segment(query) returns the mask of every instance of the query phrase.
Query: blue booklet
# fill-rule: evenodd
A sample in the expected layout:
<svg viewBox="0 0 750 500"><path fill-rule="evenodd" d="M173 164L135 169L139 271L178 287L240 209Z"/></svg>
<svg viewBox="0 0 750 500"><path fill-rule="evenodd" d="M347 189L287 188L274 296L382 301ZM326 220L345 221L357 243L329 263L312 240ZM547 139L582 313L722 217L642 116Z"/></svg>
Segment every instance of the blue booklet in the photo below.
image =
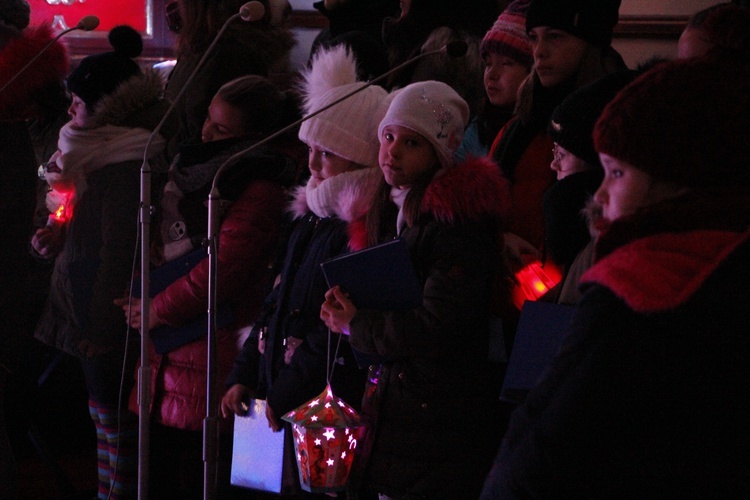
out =
<svg viewBox="0 0 750 500"><path fill-rule="evenodd" d="M356 307L360 309L374 309L384 311L406 311L422 305L422 285L412 264L406 242L402 239L396 239L369 248L340 256L321 263L322 270L329 286L340 286L343 291L347 293Z"/></svg>
<svg viewBox="0 0 750 500"><path fill-rule="evenodd" d="M576 307L540 301L526 301L523 305L511 354L502 387L500 399L507 402L518 404L522 403L528 393L539 381L559 349L571 320Z"/></svg>

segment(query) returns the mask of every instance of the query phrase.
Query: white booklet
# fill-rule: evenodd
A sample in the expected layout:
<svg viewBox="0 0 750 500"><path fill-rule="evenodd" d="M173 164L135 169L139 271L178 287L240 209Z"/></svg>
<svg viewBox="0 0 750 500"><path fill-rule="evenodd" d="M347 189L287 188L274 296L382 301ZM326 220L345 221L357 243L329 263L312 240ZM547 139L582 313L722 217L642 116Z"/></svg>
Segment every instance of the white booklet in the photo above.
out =
<svg viewBox="0 0 750 500"><path fill-rule="evenodd" d="M233 447L230 481L232 485L258 490L276 493L281 493L282 489L284 450L284 428L279 432L273 432L268 425L265 413L267 404L265 400L250 399L247 415L243 417L235 416L234 424Z"/></svg>

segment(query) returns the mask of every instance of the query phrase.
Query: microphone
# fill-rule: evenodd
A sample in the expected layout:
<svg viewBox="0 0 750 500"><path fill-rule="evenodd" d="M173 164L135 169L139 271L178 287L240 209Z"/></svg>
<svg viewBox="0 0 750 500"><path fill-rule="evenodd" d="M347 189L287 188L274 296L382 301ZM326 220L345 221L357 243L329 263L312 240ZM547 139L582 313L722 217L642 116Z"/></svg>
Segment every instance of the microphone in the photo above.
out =
<svg viewBox="0 0 750 500"><path fill-rule="evenodd" d="M151 169L149 163L149 150L154 139L160 131L191 84L229 25L239 17L244 21L254 21L262 18L265 13L265 7L261 2L254 0L242 5L237 13L232 15L226 20L149 137L144 150L140 178L140 216L141 230L140 234L141 278L141 343L138 391L139 425L138 498L147 498L149 479L149 445L151 393L149 351L150 331L149 327L150 285L150 221L152 213L151 198ZM208 375L207 417L204 421L204 498L214 498L213 491L216 481L217 448L215 443L218 432L216 414L218 406L211 396L214 392L211 370ZM209 366L216 355L212 331L209 326L208 353Z"/></svg>
<svg viewBox="0 0 750 500"><path fill-rule="evenodd" d="M10 79L0 88L0 93L4 90L23 73L42 55L56 42L64 35L74 30L93 31L99 24L99 18L93 15L89 15L81 19L76 25L61 32L49 42L25 65Z"/></svg>

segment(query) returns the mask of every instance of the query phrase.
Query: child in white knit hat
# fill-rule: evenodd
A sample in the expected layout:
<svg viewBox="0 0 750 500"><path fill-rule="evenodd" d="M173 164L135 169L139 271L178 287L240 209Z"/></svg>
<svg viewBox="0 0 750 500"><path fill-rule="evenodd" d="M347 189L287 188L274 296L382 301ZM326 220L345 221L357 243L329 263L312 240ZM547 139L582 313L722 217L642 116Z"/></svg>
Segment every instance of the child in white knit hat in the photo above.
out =
<svg viewBox="0 0 750 500"><path fill-rule="evenodd" d="M358 309L338 286L328 291L320 316L333 331L348 333L351 346L370 358L381 360L371 366L362 410L373 425L361 450L371 450L362 473L364 489L394 498L411 495L429 498L471 498L477 496L500 435L483 423L497 419L497 395L491 384L499 378L490 367L488 349L493 301L497 296L504 213L509 207L508 183L489 159L473 159L456 166L452 155L460 144L469 114L467 104L446 84L434 81L413 83L397 93L379 127L379 162L384 178L367 215L350 226L351 248L358 249L399 237L406 240L412 261L423 286L423 305L407 312Z"/></svg>
<svg viewBox="0 0 750 500"><path fill-rule="evenodd" d="M322 392L326 386L326 359L336 359L338 363L331 380L333 391L349 404L359 409L364 387L364 374L357 366L347 342L343 342L334 357L335 340L328 353L328 329L319 317L319 309L328 288L320 267L320 263L347 251L347 222L364 214L382 176L377 166L378 149L377 126L387 110L388 94L382 87L370 86L304 122L298 137L308 145L310 177L306 185L296 188L290 210L294 219L274 289L266 300L266 306L234 364L221 405L223 416L246 414L248 397L266 398L268 423L275 431L281 428L281 416ZM356 81L356 61L345 45L319 51L313 60L311 68L304 76L304 112L309 115L366 84Z"/></svg>

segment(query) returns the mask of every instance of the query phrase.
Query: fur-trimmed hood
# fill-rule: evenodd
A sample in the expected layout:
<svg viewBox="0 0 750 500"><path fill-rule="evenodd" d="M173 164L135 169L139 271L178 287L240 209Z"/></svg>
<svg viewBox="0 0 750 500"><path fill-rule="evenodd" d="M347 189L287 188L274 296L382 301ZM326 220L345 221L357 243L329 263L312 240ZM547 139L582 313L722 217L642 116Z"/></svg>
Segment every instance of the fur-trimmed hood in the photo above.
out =
<svg viewBox="0 0 750 500"><path fill-rule="evenodd" d="M156 70L150 69L140 74L133 76L118 87L112 93L101 98L95 105L93 127L108 125L142 128L153 131L169 105L163 98L163 80Z"/></svg>
<svg viewBox="0 0 750 500"><path fill-rule="evenodd" d="M62 86L69 64L68 52L63 44L57 40L31 66L17 77L0 95L0 121L7 120L17 121L31 117L35 114L34 103L42 100L39 95L52 86ZM53 39L52 30L48 25L25 28L20 37L12 39L0 50L0 88L14 76Z"/></svg>
<svg viewBox="0 0 750 500"><path fill-rule="evenodd" d="M511 209L510 184L493 161L488 158L472 158L459 165L439 170L427 188L420 205L420 211L441 223L451 224L456 223L467 223L487 217L495 218L503 228ZM367 247L367 237L364 214L355 220L349 225L350 245L351 250L359 250ZM368 208L372 203L366 203Z"/></svg>
<svg viewBox="0 0 750 500"><path fill-rule="evenodd" d="M303 186L298 186L293 193L293 200L289 207L289 212L296 218L300 218L310 211L321 217L335 216L347 222L351 222L365 214L370 205L383 177L382 171L378 168L368 168L343 173L325 180L319 183L312 178Z"/></svg>

